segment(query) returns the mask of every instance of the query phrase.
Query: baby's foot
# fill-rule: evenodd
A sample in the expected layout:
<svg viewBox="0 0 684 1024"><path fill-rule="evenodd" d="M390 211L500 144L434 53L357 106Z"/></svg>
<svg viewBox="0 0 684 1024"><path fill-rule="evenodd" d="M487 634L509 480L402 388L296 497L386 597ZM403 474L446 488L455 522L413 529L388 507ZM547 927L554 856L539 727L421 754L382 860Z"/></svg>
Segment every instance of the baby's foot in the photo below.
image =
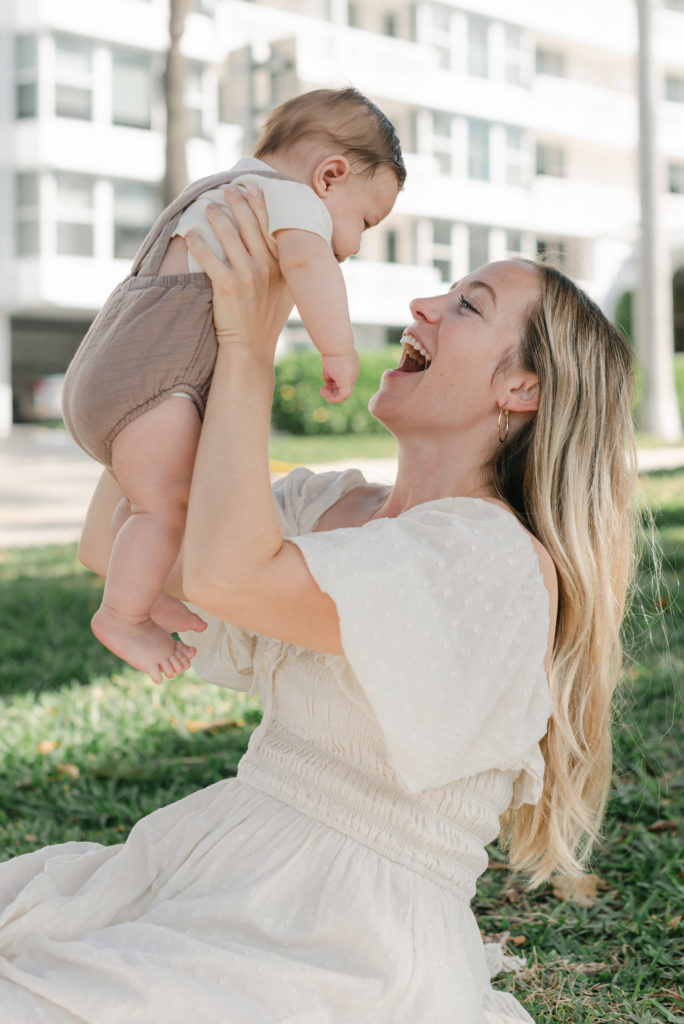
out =
<svg viewBox="0 0 684 1024"><path fill-rule="evenodd" d="M207 623L198 615L193 612L181 601L161 591L155 601L150 612L150 616L155 623L168 633L189 631L201 632L207 628Z"/></svg>
<svg viewBox="0 0 684 1024"><path fill-rule="evenodd" d="M170 679L189 668L191 659L196 653L196 649L174 639L149 617L142 620L126 616L103 604L94 615L91 623L93 631L98 640L119 657L123 658L133 667L149 674L155 683L161 683L163 675Z"/></svg>

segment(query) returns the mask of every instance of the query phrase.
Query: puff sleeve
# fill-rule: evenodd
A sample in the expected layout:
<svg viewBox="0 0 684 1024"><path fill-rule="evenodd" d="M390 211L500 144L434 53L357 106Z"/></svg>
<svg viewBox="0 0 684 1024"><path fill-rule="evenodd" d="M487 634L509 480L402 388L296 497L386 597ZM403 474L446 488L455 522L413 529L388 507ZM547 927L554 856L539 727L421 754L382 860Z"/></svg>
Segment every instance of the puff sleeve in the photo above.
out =
<svg viewBox="0 0 684 1024"><path fill-rule="evenodd" d="M209 682L238 691L255 692L255 677L261 657L268 646L276 642L208 615L198 606L188 605L208 622L207 628L203 633L186 632L182 639L197 650L192 667L200 677ZM316 474L304 467L299 467L273 484L272 493L284 536L290 537L302 532L312 530L323 512L347 492L365 481L359 470Z"/></svg>
<svg viewBox="0 0 684 1024"><path fill-rule="evenodd" d="M208 615L195 605L187 605L208 622L207 628L202 633L186 632L180 636L188 644L195 647L197 651L192 663L193 670L205 681L237 691L255 693L254 672L257 649L261 639L258 635L241 628L223 622L218 619Z"/></svg>
<svg viewBox="0 0 684 1024"><path fill-rule="evenodd" d="M309 534L294 539L319 587L334 600L339 616L343 651L382 731L389 761L401 785L411 793L439 786L492 769L514 771L513 805L536 801L540 795L543 763L539 746L551 708L544 666L549 620L548 597L533 544L513 515L491 503L475 499L452 498L426 503L393 519L379 519L359 528Z"/></svg>

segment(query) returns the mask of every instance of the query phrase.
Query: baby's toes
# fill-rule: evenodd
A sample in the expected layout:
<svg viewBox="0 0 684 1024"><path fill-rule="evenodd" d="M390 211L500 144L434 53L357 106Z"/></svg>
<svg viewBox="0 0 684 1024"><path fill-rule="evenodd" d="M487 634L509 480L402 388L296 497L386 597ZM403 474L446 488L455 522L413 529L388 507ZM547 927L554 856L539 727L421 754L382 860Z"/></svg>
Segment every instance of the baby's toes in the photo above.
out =
<svg viewBox="0 0 684 1024"><path fill-rule="evenodd" d="M172 656L171 661L176 671L176 675L190 668L192 658L196 652L195 648L189 647L181 642L177 642L176 647Z"/></svg>
<svg viewBox="0 0 684 1024"><path fill-rule="evenodd" d="M175 647L174 655L181 656L188 660L188 666L191 659L196 655L197 651L196 647L188 645L181 641L177 641Z"/></svg>
<svg viewBox="0 0 684 1024"><path fill-rule="evenodd" d="M163 677L163 667L160 663L156 667L152 666L148 671L149 676L150 676L154 683L158 685L161 684Z"/></svg>
<svg viewBox="0 0 684 1024"><path fill-rule="evenodd" d="M207 622L195 613L189 612L188 624L183 628L190 631L201 632L207 628Z"/></svg>

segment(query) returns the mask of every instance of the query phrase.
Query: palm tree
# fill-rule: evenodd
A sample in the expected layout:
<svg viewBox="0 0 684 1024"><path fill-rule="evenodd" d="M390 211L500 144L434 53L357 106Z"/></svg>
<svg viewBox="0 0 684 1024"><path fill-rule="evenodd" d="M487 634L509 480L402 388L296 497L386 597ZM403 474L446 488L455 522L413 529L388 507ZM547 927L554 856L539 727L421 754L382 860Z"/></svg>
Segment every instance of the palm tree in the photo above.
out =
<svg viewBox="0 0 684 1024"><path fill-rule="evenodd" d="M166 164L163 185L163 200L165 207L185 188L188 182L186 154L187 131L187 115L184 99L186 75L186 61L180 47L184 26L185 17L189 7L189 0L169 0L169 26L170 42L163 79L166 111Z"/></svg>
<svg viewBox="0 0 684 1024"><path fill-rule="evenodd" d="M640 412L640 426L646 431L669 441L678 440L683 435L675 385L673 347L672 278L668 242L662 226L660 205L664 182L664 169L657 145L658 100L663 76L653 57L653 12L659 0L636 0L637 6L639 45L638 67L639 119L639 155L641 222L639 268L637 352L644 376L644 397Z"/></svg>

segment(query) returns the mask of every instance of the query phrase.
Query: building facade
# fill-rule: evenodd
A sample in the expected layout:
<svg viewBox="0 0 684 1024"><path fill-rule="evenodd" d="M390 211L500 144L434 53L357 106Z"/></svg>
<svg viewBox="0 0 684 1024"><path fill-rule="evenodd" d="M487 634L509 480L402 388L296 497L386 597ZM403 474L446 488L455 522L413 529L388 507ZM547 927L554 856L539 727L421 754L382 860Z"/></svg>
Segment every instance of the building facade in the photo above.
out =
<svg viewBox="0 0 684 1024"><path fill-rule="evenodd" d="M191 179L230 165L250 147L264 111L296 93L317 87L353 84L374 99L395 123L406 155L408 181L389 219L365 237L359 257L345 265L352 317L361 345L395 337L407 320L410 297L433 292L489 259L554 251L610 316L615 316L635 284L638 224L636 56L638 46L634 0L517 0L362 0L191 0L181 47L187 59L188 169ZM9 429L13 394L27 374L61 372L109 290L124 276L139 242L159 211L165 147L165 111L162 82L168 39L168 0L4 0L0 20L0 431ZM684 0L662 0L656 18L656 48L662 86L658 130L665 189L663 216L675 283L675 325L678 348L684 344ZM293 317L286 342L302 343L302 325Z"/></svg>

